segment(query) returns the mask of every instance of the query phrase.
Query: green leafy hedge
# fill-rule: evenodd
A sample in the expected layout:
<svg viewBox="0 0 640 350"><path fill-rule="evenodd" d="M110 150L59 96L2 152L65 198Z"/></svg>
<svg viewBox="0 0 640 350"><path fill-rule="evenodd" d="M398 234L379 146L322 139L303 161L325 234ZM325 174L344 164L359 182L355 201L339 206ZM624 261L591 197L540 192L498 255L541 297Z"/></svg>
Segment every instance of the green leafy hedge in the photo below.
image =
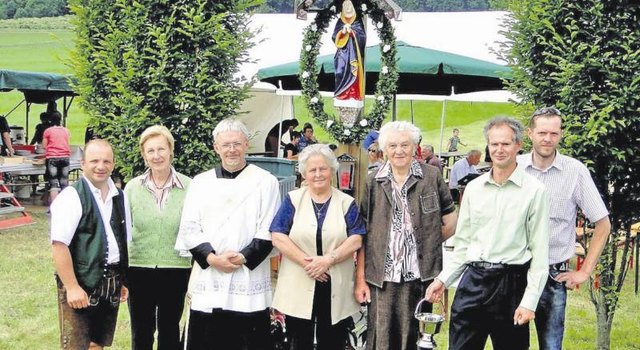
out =
<svg viewBox="0 0 640 350"><path fill-rule="evenodd" d="M174 167L185 174L194 175L213 166L216 158L212 148L211 133L218 121L235 114L247 93L248 85L234 77L240 64L248 60L246 52L251 45L250 39L253 34L248 29L249 14L246 10L252 1L161 0L131 1L127 0L71 0L70 5L75 17L77 36L76 48L72 56L74 70L78 80L77 89L83 97L83 106L91 116L89 123L100 137L107 139L114 145L120 173L129 178L143 172L144 166L138 148L138 137L146 127L160 123L168 127L176 139Z"/></svg>

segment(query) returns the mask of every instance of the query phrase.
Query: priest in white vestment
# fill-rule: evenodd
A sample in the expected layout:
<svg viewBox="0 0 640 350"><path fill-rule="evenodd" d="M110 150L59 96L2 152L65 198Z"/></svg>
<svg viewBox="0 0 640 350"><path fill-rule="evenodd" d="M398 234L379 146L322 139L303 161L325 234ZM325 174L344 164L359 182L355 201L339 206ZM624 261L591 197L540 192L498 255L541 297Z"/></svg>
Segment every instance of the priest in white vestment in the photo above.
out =
<svg viewBox="0 0 640 350"><path fill-rule="evenodd" d="M189 284L190 312L186 343L189 350L207 349L241 350L264 349L269 340L269 309L272 297L269 262L267 258L272 250L269 226L279 206L279 185L275 176L260 168L246 163L245 154L248 148L249 131L242 122L234 119L227 119L220 122L213 131L214 149L221 159L221 165L194 177L186 196L176 247L183 254L191 254L195 261Z"/></svg>

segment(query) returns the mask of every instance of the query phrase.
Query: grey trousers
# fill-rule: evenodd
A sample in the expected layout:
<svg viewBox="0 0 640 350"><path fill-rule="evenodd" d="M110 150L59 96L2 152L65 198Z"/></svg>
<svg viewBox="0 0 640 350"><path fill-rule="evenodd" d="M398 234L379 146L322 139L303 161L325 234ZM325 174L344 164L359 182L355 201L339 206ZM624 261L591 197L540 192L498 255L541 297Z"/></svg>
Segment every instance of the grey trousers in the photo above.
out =
<svg viewBox="0 0 640 350"><path fill-rule="evenodd" d="M418 322L414 317L415 307L424 296L426 288L431 281L427 282L415 281L397 283L387 282L380 288L370 285L371 295L371 303L368 310L367 333L366 350L415 350L418 337ZM431 312L431 304L423 303L423 311Z"/></svg>

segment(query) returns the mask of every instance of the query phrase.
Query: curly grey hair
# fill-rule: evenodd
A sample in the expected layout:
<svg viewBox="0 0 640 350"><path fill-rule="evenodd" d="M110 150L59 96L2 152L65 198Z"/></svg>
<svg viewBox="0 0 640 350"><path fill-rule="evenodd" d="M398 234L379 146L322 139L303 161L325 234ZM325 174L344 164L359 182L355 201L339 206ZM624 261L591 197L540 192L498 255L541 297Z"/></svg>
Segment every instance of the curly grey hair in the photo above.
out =
<svg viewBox="0 0 640 350"><path fill-rule="evenodd" d="M378 140L380 147L384 150L386 146L387 139L390 132L394 131L409 132L411 139L416 146L419 142L421 137L421 133L420 129L413 124L407 121L393 121L385 124L380 130Z"/></svg>
<svg viewBox="0 0 640 350"><path fill-rule="evenodd" d="M300 173L304 175L306 170L307 161L308 161L310 157L317 155L323 156L326 162L334 173L338 168L338 163L337 159L335 155L328 145L324 144L313 144L306 147L300 152L298 156L299 168Z"/></svg>

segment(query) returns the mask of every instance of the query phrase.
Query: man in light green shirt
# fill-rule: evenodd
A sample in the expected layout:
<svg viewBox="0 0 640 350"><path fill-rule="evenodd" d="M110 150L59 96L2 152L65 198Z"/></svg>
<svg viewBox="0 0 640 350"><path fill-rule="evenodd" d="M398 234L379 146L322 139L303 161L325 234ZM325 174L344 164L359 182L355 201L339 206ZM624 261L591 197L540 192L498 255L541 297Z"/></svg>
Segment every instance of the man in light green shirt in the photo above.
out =
<svg viewBox="0 0 640 350"><path fill-rule="evenodd" d="M534 318L534 312L546 281L548 270L549 203L543 184L517 167L516 156L521 147L523 126L517 121L509 118L499 117L489 121L484 130L493 164L492 170L469 183L466 187L461 206L455 236L455 249L451 264L441 272L427 290L426 297L430 302L439 301L445 288L449 286L464 272L452 305L449 341L451 349L483 349L486 339L491 336L494 350L506 350L529 349L529 329L527 323Z"/></svg>

